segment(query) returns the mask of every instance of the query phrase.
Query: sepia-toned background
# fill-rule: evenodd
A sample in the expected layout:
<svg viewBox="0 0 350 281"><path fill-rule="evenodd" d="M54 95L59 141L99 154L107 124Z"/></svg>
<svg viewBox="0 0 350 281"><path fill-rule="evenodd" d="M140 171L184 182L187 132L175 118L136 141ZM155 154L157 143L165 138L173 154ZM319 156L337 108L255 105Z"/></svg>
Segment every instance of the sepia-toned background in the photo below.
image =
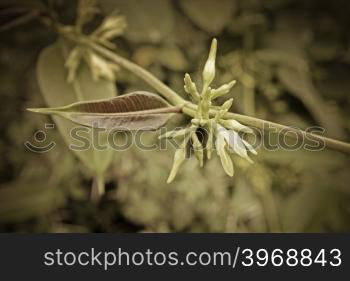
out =
<svg viewBox="0 0 350 281"><path fill-rule="evenodd" d="M165 184L172 162L174 149L146 151L133 146L124 151L115 151L106 174L106 194L97 202L90 200L93 177L84 163L70 150L56 126L45 128L45 124L55 124L52 118L27 112L25 108L46 106L37 78L37 63L40 52L57 39L56 34L37 21L33 20L0 32L0 135L0 232L260 232L342 232L350 230L350 193L349 156L332 150L313 151L280 149L271 151L260 148L254 164L249 166L244 160L235 159L235 177L226 176L217 157L207 162L202 170L194 158L186 160L173 184ZM100 18L116 9L126 19L127 27L124 34L117 38L115 52L135 62L149 71L186 98L183 88L183 77L187 71L198 82L212 38L218 38L217 78L214 84L218 85L236 79L237 84L228 96L235 98L232 111L300 128L319 126L325 129L324 135L345 141L350 141L350 2L346 0L266 0L99 0ZM120 94L136 90L156 91L130 73L121 69L117 72L116 90ZM73 24L76 13L77 1L51 0L39 1L51 6L63 24ZM55 80L59 65L53 62L47 70L56 99L60 100L65 87ZM56 147L45 153L35 153L23 145L28 141L39 148L54 141ZM159 143L157 131L142 136L147 143ZM173 119L169 126L186 126L188 119L179 117ZM100 99L105 93L91 92L91 98ZM1 23L5 24L10 19L8 15L1 15ZM42 137L35 135L41 130Z"/></svg>

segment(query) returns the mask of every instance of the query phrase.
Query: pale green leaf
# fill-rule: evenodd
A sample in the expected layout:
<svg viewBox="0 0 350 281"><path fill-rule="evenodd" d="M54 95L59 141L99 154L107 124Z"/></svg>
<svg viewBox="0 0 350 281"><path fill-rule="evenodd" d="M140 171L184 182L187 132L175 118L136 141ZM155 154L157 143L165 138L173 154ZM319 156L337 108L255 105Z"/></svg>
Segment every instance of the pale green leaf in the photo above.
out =
<svg viewBox="0 0 350 281"><path fill-rule="evenodd" d="M100 3L103 10L107 13L109 13L114 10L118 10L121 14L125 16L127 23L127 27L124 35L130 40L136 42L147 42L156 43L160 42L168 35L172 32L174 21L172 9L173 9L169 0L149 0L145 1L133 0L101 0Z"/></svg>
<svg viewBox="0 0 350 281"><path fill-rule="evenodd" d="M166 46L158 50L157 58L160 63L166 67L174 71L183 71L187 69L189 65L188 64L187 60L184 55L181 49L176 46Z"/></svg>
<svg viewBox="0 0 350 281"><path fill-rule="evenodd" d="M55 186L50 186L37 182L32 183L24 182L18 182L18 183L0 187L0 222L19 222L46 214L58 208L64 204L64 192Z"/></svg>
<svg viewBox="0 0 350 281"><path fill-rule="evenodd" d="M235 1L231 0L222 0L218 1L208 0L181 0L180 4L187 16L196 24L203 29L209 32L216 34L222 31L226 25L231 22L232 16L235 10Z"/></svg>
<svg viewBox="0 0 350 281"><path fill-rule="evenodd" d="M292 94L302 101L319 124L326 129L326 132L328 136L339 138L344 138L344 130L341 126L341 119L339 115L332 111L330 107L326 103L315 87L309 72L299 70L295 68L290 67L281 65L277 70L278 77L283 84L288 90Z"/></svg>

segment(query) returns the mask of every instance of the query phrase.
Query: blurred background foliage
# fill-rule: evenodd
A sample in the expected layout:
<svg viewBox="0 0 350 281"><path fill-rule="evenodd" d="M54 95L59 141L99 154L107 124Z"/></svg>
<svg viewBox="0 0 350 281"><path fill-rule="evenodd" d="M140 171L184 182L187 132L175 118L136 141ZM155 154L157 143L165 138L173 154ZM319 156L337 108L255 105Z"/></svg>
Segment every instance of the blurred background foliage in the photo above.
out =
<svg viewBox="0 0 350 281"><path fill-rule="evenodd" d="M24 141L33 141L34 132L44 129L44 123L53 123L49 117L38 116L24 111L28 107L46 106L39 88L36 73L36 63L41 50L55 41L56 35L38 22L33 21L1 33L0 62L1 122L0 154L0 232L338 232L350 230L350 190L349 157L337 152L328 150L318 152L277 150L268 152L261 149L254 165L250 166L236 158L236 173L233 179L225 175L217 158L207 162L204 169L198 169L195 158L185 162L176 180L169 186L165 182L172 163L173 151L142 151L134 147L124 152L114 152L112 163L107 172L106 193L98 203L90 201L92 178L87 169L68 148L57 129L48 129L46 142L55 141L57 146L48 153L39 154L29 151L24 145ZM183 76L186 71L199 80L211 38L216 37L219 43L217 85L237 78L238 83L231 94L235 99L233 111L297 127L317 125L324 127L328 136L349 141L350 125L350 32L350 1L302 0L178 0L98 0L102 15L118 10L126 18L128 26L124 35L116 39L117 52L147 69L179 93L183 94ZM121 94L137 89L153 91L150 87L130 73L120 70L117 74L116 90ZM76 8L76 1L53 0L44 2L57 12L62 22L73 24ZM147 142L158 142L156 133L147 133L144 137ZM178 127L189 121L179 117L171 122ZM107 94L95 92L96 100ZM59 67L53 63L52 69Z"/></svg>

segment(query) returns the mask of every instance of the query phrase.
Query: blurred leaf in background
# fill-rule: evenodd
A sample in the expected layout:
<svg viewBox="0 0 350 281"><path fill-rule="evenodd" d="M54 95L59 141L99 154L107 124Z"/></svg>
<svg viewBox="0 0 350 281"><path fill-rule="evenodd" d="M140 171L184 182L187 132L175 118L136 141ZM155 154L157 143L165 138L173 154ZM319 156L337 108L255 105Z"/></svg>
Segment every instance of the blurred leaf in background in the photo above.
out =
<svg viewBox="0 0 350 281"><path fill-rule="evenodd" d="M98 81L94 81L89 70L86 65L82 66L77 77L71 85L67 81L67 71L64 66L64 52L68 53L67 46L62 42L58 42L51 46L46 48L39 57L37 70L39 86L48 106L53 107L58 107L79 101L109 98L117 96L114 83L103 80ZM113 157L113 150L97 151L91 144L90 147L81 151L77 150L73 150L93 174L103 173L111 162ZM71 131L76 125L69 121L54 117L55 122L68 145L74 145L79 146L79 142L71 136ZM87 134L83 131L80 135L88 139L92 139L94 135L91 129Z"/></svg>

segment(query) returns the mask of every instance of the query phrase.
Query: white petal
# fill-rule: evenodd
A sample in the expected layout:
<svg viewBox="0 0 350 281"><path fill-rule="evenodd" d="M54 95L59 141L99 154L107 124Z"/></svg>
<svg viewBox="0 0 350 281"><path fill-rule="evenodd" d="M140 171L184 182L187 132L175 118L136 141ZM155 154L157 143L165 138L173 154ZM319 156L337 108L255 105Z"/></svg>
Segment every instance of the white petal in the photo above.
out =
<svg viewBox="0 0 350 281"><path fill-rule="evenodd" d="M255 155L257 155L257 152L252 145L251 146L248 142L243 139L242 140L242 141L249 151Z"/></svg>
<svg viewBox="0 0 350 281"><path fill-rule="evenodd" d="M246 145L245 147L244 141L239 135L237 132L225 129L225 128L218 124L218 129L217 142L220 141L221 143L222 139L224 139L232 150L241 157L246 159L248 162L253 163L253 162L248 155ZM217 145L216 147L221 147ZM248 143L247 144L250 146Z"/></svg>
<svg viewBox="0 0 350 281"><path fill-rule="evenodd" d="M224 138L220 135L218 135L216 139L216 146L217 154L218 154L221 161L221 163L225 171L228 175L232 177L234 174L234 170L232 161L227 151L226 150L226 145L227 145Z"/></svg>
<svg viewBox="0 0 350 281"><path fill-rule="evenodd" d="M245 146L237 132L233 131L227 131L226 135L225 133L225 138L230 147L240 156L244 158L247 158L247 151Z"/></svg>

